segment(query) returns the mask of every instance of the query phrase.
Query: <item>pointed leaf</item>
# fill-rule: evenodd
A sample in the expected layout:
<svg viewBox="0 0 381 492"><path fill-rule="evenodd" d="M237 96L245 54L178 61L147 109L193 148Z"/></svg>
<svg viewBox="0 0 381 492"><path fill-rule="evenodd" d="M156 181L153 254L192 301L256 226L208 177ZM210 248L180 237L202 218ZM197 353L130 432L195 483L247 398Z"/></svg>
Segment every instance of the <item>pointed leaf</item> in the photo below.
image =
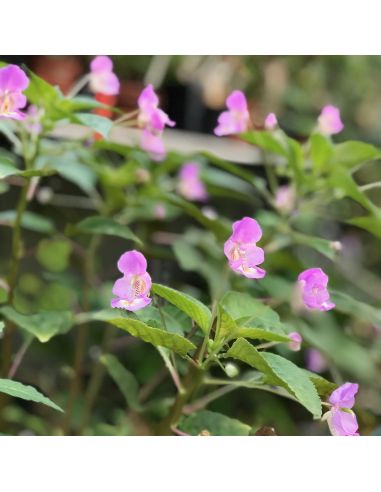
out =
<svg viewBox="0 0 381 492"><path fill-rule="evenodd" d="M58 411L63 412L63 410L57 405L48 398L31 386L27 385L8 379L0 379L0 393L4 393L14 397L20 398L26 400L32 401L37 403L41 403L54 409Z"/></svg>
<svg viewBox="0 0 381 492"><path fill-rule="evenodd" d="M100 234L120 237L126 239L131 240L141 245L142 241L132 232L130 228L126 226L121 224L110 218L99 216L92 216L85 219L78 223L75 227L78 231L90 234Z"/></svg>
<svg viewBox="0 0 381 492"><path fill-rule="evenodd" d="M176 290L163 285L154 283L152 286L152 291L172 304L185 313L199 325L202 330L206 333L209 327L211 320L211 312L206 306L196 299L189 295L180 292Z"/></svg>
<svg viewBox="0 0 381 492"><path fill-rule="evenodd" d="M100 357L101 363L107 368L108 372L118 387L125 398L127 403L130 408L136 411L142 410L138 398L139 385L134 375L123 366L116 357L110 354L105 354Z"/></svg>
<svg viewBox="0 0 381 492"><path fill-rule="evenodd" d="M267 382L272 385L277 385L283 387L296 398L306 409L310 411L315 418L321 418L321 403L314 385L304 371L288 360L278 355L271 353L259 352L246 339L238 338L226 354L226 355L242 361L255 368L265 374Z"/></svg>
<svg viewBox="0 0 381 492"><path fill-rule="evenodd" d="M5 306L0 309L0 311L3 315L22 329L33 335L42 343L48 342L55 335L67 333L71 328L73 324L73 316L71 312L67 311L52 311L29 315L24 315L19 313L9 306Z"/></svg>
<svg viewBox="0 0 381 492"><path fill-rule="evenodd" d="M112 120L101 116L90 113L75 113L71 118L73 122L82 124L101 134L104 138L108 139L113 124Z"/></svg>
<svg viewBox="0 0 381 492"><path fill-rule="evenodd" d="M152 327L140 321L127 318L116 318L107 321L110 323L149 343L155 346L165 347L178 353L184 357L190 350L197 348L194 344L185 338L177 334L171 333L161 329Z"/></svg>

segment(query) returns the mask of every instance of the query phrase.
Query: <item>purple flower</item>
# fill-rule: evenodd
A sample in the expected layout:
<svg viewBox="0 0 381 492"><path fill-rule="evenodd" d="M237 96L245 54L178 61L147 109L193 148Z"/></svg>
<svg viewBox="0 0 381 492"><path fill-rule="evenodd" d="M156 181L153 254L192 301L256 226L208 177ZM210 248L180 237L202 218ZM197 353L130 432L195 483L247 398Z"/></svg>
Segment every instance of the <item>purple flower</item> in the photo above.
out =
<svg viewBox="0 0 381 492"><path fill-rule="evenodd" d="M332 406L330 411L325 414L324 418L327 419L331 434L335 436L358 436L358 425L356 417L353 411L349 410L355 405L355 396L358 391L358 384L351 383L347 382L334 391L329 398L329 402Z"/></svg>
<svg viewBox="0 0 381 492"><path fill-rule="evenodd" d="M140 138L140 145L141 149L147 152L153 160L157 161L161 161L165 159L166 155L166 151L162 140L161 135L156 135L152 133L148 130L142 130Z"/></svg>
<svg viewBox="0 0 381 492"><path fill-rule="evenodd" d="M112 61L109 57L105 56L96 56L92 61L90 65L90 80L89 85L90 89L94 94L99 93L107 95L116 95L119 93L120 85L119 81L117 77L113 71L113 65Z"/></svg>
<svg viewBox="0 0 381 492"><path fill-rule="evenodd" d="M310 309L317 309L321 311L327 311L334 308L335 304L330 301L330 297L327 289L328 277L321 268L313 268L306 270L299 275L298 279L302 294L302 298L305 306Z"/></svg>
<svg viewBox="0 0 381 492"><path fill-rule="evenodd" d="M238 221L234 222L232 227L233 233L224 245L224 252L229 261L229 265L235 272L248 278L264 278L266 271L256 266L264 262L264 252L262 248L256 246L256 242L260 240L262 236L262 231L257 221L249 217L245 217Z"/></svg>
<svg viewBox="0 0 381 492"><path fill-rule="evenodd" d="M147 266L147 262L143 254L135 250L124 253L117 262L118 269L125 275L116 281L113 287L112 293L117 297L111 300L111 306L114 308L119 308L131 311L136 311L150 304L151 300L149 297L149 293L152 283L150 275L146 272Z"/></svg>
<svg viewBox="0 0 381 492"><path fill-rule="evenodd" d="M159 103L158 97L153 88L152 84L150 84L143 89L138 99L139 112L138 119L138 123L140 127L148 130L154 133L163 131L166 125L171 127L175 126L175 122L171 120L165 112L158 107Z"/></svg>
<svg viewBox="0 0 381 492"><path fill-rule="evenodd" d="M321 352L315 349L312 348L307 350L307 359L306 361L307 369L314 372L320 373L324 371L327 367L327 361L323 355L322 356Z"/></svg>
<svg viewBox="0 0 381 492"><path fill-rule="evenodd" d="M219 136L235 134L241 133L247 130L250 116L249 115L246 98L243 92L235 90L227 97L226 101L227 111L221 113L218 119L218 125L214 131L215 135Z"/></svg>
<svg viewBox="0 0 381 492"><path fill-rule="evenodd" d="M208 196L205 186L201 180L199 176L200 172L199 165L194 162L190 162L183 165L180 171L179 176L178 192L184 197L189 200L201 201L205 201Z"/></svg>
<svg viewBox="0 0 381 492"><path fill-rule="evenodd" d="M24 108L27 102L26 96L22 92L29 86L29 80L24 71L15 65L9 65L0 69L0 118L9 118L19 120L25 119L25 114L18 109Z"/></svg>
<svg viewBox="0 0 381 492"><path fill-rule="evenodd" d="M276 117L275 113L269 113L266 117L264 123L265 130L266 130L270 131L275 129L278 125L277 117Z"/></svg>
<svg viewBox="0 0 381 492"><path fill-rule="evenodd" d="M291 341L290 342L288 345L289 349L293 351L299 351L301 347L301 344L303 340L302 336L297 332L292 332L288 334L288 335Z"/></svg>
<svg viewBox="0 0 381 492"><path fill-rule="evenodd" d="M344 126L341 120L340 114L340 110L336 107L331 105L326 105L322 110L318 118L318 126L319 130L322 134L327 136L339 133L343 130Z"/></svg>

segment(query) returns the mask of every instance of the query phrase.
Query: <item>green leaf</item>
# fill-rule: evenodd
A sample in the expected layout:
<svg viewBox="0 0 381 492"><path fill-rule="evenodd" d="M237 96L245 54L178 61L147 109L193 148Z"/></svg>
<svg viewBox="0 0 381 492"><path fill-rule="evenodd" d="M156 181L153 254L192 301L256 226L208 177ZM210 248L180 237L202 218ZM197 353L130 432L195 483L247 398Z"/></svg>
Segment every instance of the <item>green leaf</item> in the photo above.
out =
<svg viewBox="0 0 381 492"><path fill-rule="evenodd" d="M221 304L219 304L217 313L217 321L215 341L218 342L226 338L234 335L237 331L237 326L234 320L227 311L223 308Z"/></svg>
<svg viewBox="0 0 381 492"><path fill-rule="evenodd" d="M211 219L207 217L193 204L179 197L172 194L160 194L158 198L164 200L173 205L181 209L209 230L213 232L218 239L226 239L231 231L225 224L218 219Z"/></svg>
<svg viewBox="0 0 381 492"><path fill-rule="evenodd" d="M356 217L347 221L347 223L354 225L363 229L380 238L381 238L381 218L375 215L370 215L366 216Z"/></svg>
<svg viewBox="0 0 381 492"><path fill-rule="evenodd" d="M184 356L188 353L187 352L196 348L194 344L185 338L177 334L171 333L161 329L152 327L140 321L127 318L117 318L108 320L108 322L128 332L132 335L141 339L155 346L159 346L167 348Z"/></svg>
<svg viewBox="0 0 381 492"><path fill-rule="evenodd" d="M350 169L363 163L381 158L381 150L374 146L370 144L359 141L346 141L346 142L338 144L334 146L334 156L333 158L335 162L342 164L349 169Z"/></svg>
<svg viewBox="0 0 381 492"><path fill-rule="evenodd" d="M120 390L126 400L127 403L130 408L136 411L140 411L141 407L138 398L139 385L134 375L123 366L116 357L110 354L105 354L100 357L101 363L107 368L108 372Z"/></svg>
<svg viewBox="0 0 381 492"><path fill-rule="evenodd" d="M61 104L64 100L64 97L59 89L53 86L29 70L29 78L30 82L28 87L24 92L29 102L37 106L45 109L45 117L49 119L57 121L58 120L67 117L67 113L63 109Z"/></svg>
<svg viewBox="0 0 381 492"><path fill-rule="evenodd" d="M262 333L262 335L271 336L271 332L284 337L285 335L282 324L277 313L273 309L247 294L231 291L224 295L220 302L223 307L235 321L239 327L249 328L253 331L246 331L247 336L251 335L257 338L256 334ZM276 341L285 341L283 338Z"/></svg>
<svg viewBox="0 0 381 492"><path fill-rule="evenodd" d="M211 320L211 312L206 306L196 299L187 294L182 293L176 290L163 285L154 283L152 286L152 291L172 304L185 313L198 324L205 334L209 328Z"/></svg>
<svg viewBox="0 0 381 492"><path fill-rule="evenodd" d="M284 141L280 136L284 134L277 132L257 131L243 133L239 135L240 139L241 139L266 151L269 151L282 156L288 157L288 151Z"/></svg>
<svg viewBox="0 0 381 492"><path fill-rule="evenodd" d="M99 216L92 216L87 218L76 224L75 229L81 232L91 234L100 234L120 237L129 240L131 240L140 245L142 245L142 241L132 232L130 228L126 226L121 224L110 218Z"/></svg>
<svg viewBox="0 0 381 492"><path fill-rule="evenodd" d="M108 118L93 114L89 113L77 113L72 115L71 119L74 123L78 123L84 125L101 134L103 137L107 139L113 125L113 121Z"/></svg>
<svg viewBox="0 0 381 492"><path fill-rule="evenodd" d="M2 334L5 327L5 323L2 321L0 321L0 335Z"/></svg>
<svg viewBox="0 0 381 492"><path fill-rule="evenodd" d="M326 137L320 134L316 133L310 136L311 155L312 165L314 170L319 173L326 170L334 152L334 148L331 141Z"/></svg>
<svg viewBox="0 0 381 492"><path fill-rule="evenodd" d="M190 435L195 436L200 435L203 431L207 431L212 436L248 436L251 430L250 426L239 421L239 420L231 418L219 413L203 410L182 418L178 426L181 431Z"/></svg>
<svg viewBox="0 0 381 492"><path fill-rule="evenodd" d="M246 339L238 338L226 354L227 357L232 357L246 363L265 374L267 382L272 385L277 385L283 387L299 401L316 419L321 417L321 403L314 385L304 371L288 360L278 355L271 353L259 352Z"/></svg>
<svg viewBox="0 0 381 492"><path fill-rule="evenodd" d="M63 412L63 410L57 405L48 398L31 386L22 384L22 383L7 379L0 379L0 392L7 394L11 396L38 403L41 403L54 409L58 411Z"/></svg>
<svg viewBox="0 0 381 492"><path fill-rule="evenodd" d="M33 335L42 343L48 342L55 335L67 333L71 328L73 324L73 316L71 312L67 311L52 311L42 312L37 314L25 315L19 313L9 306L5 306L0 309L0 311L3 315L22 329Z"/></svg>
<svg viewBox="0 0 381 492"><path fill-rule="evenodd" d="M7 177L13 175L21 173L19 172L21 171L17 168L13 166L14 165L8 162L0 162L0 179L3 179Z"/></svg>
<svg viewBox="0 0 381 492"><path fill-rule="evenodd" d="M50 164L58 173L62 177L78 186L79 188L90 196L94 194L97 177L93 170L87 166L75 160L70 160L66 158L59 159L53 160Z"/></svg>
<svg viewBox="0 0 381 492"><path fill-rule="evenodd" d="M367 197L360 189L357 184L352 177L346 170L341 168L337 166L333 171L327 182L334 190L338 199L349 197L362 205L366 209L373 213L378 210L377 208Z"/></svg>
<svg viewBox="0 0 381 492"><path fill-rule="evenodd" d="M268 329L251 327L239 327L235 335L235 339L239 337L253 339L261 339L269 341L288 343L291 341L288 336Z"/></svg>
<svg viewBox="0 0 381 492"><path fill-rule="evenodd" d="M295 140L291 138L287 138L288 146L289 150L288 155L288 164L294 175L296 185L299 186L302 182L304 178L304 160L303 149L300 143Z"/></svg>
<svg viewBox="0 0 381 492"><path fill-rule="evenodd" d="M356 319L364 321L374 325L381 326L381 309L372 306L363 302L358 301L350 296L341 292L335 291L331 291L331 298L336 305L337 310L347 314L352 315Z"/></svg>
<svg viewBox="0 0 381 492"><path fill-rule="evenodd" d="M21 226L24 228L32 231L49 234L54 232L55 228L54 224L51 220L32 212L27 211L22 215ZM16 211L12 210L0 212L0 225L13 226L16 218Z"/></svg>
<svg viewBox="0 0 381 492"><path fill-rule="evenodd" d="M310 236L293 230L292 234L292 238L296 244L304 245L316 250L323 255L332 260L336 259L337 252L332 245L332 241L327 240L323 238L319 237Z"/></svg>
<svg viewBox="0 0 381 492"><path fill-rule="evenodd" d="M304 370L304 371L310 379L314 385L319 395L322 399L327 399L333 391L337 388L337 384L331 382L319 375L307 370Z"/></svg>
<svg viewBox="0 0 381 492"><path fill-rule="evenodd" d="M36 257L40 264L48 270L54 272L60 272L66 269L69 262L71 250L71 243L65 239L44 239L38 243Z"/></svg>

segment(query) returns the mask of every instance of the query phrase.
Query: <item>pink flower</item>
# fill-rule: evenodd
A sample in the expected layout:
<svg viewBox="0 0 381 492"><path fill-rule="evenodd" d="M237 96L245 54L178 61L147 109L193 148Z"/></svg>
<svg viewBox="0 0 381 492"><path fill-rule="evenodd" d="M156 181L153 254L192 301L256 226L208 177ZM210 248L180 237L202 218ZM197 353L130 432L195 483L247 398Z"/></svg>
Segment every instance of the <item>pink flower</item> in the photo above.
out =
<svg viewBox="0 0 381 492"><path fill-rule="evenodd" d="M113 71L113 65L112 61L109 57L105 56L96 56L92 61L90 65L90 81L89 83L90 89L94 94L99 93L107 95L116 95L119 93L120 85L119 81L117 77Z"/></svg>
<svg viewBox="0 0 381 492"><path fill-rule="evenodd" d="M199 165L194 162L190 162L183 165L179 174L178 192L188 200L205 201L208 195L205 186L201 180L199 176L200 172Z"/></svg>
<svg viewBox="0 0 381 492"><path fill-rule="evenodd" d="M214 131L215 135L219 136L235 134L241 133L247 130L250 116L249 115L246 98L243 92L235 90L227 97L226 101L227 111L221 113L218 119L218 125Z"/></svg>
<svg viewBox="0 0 381 492"><path fill-rule="evenodd" d="M289 349L293 351L299 351L301 347L301 344L303 340L302 336L297 332L292 332L288 334L288 335L291 341L290 342L288 345Z"/></svg>
<svg viewBox="0 0 381 492"><path fill-rule="evenodd" d="M148 130L154 133L163 131L166 125L171 127L175 126L175 122L171 120L165 112L158 107L159 103L158 97L153 88L152 84L150 84L143 89L138 99L139 112L138 119L138 123L140 127Z"/></svg>
<svg viewBox="0 0 381 492"><path fill-rule="evenodd" d="M341 120L340 114L340 110L336 107L331 105L326 105L322 110L318 118L318 127L320 132L324 135L331 135L339 133L343 130L344 126Z"/></svg>
<svg viewBox="0 0 381 492"><path fill-rule="evenodd" d="M327 289L328 277L321 268L311 268L301 273L298 278L299 284L301 288L303 301L305 306L310 309L317 309L321 311L327 311L334 308L335 304L330 301L330 297Z"/></svg>
<svg viewBox="0 0 381 492"><path fill-rule="evenodd" d="M335 436L358 436L358 425L356 417L353 411L349 410L355 405L355 396L358 391L358 384L351 383L347 382L334 391L329 398L329 402L332 406L330 411L325 414L323 418L327 419L331 434Z"/></svg>
<svg viewBox="0 0 381 492"><path fill-rule="evenodd" d="M270 131L275 129L278 125L278 123L276 115L273 113L269 113L266 117L264 123L265 130L266 130Z"/></svg>
<svg viewBox="0 0 381 492"><path fill-rule="evenodd" d="M118 269L125 275L116 281L112 291L116 298L112 299L111 304L112 308L119 308L131 311L136 311L150 304L151 300L149 297L149 293L152 283L150 275L146 272L147 266L147 262L143 254L135 250L124 253L117 262Z"/></svg>
<svg viewBox="0 0 381 492"><path fill-rule="evenodd" d="M166 151L162 140L161 135L156 135L152 133L148 130L142 130L140 138L140 145L141 149L149 153L151 158L156 161L161 161L165 159L166 155Z"/></svg>
<svg viewBox="0 0 381 492"><path fill-rule="evenodd" d="M262 248L256 246L256 242L260 240L262 236L262 231L257 221L249 217L245 217L238 221L234 222L232 227L233 233L224 245L224 252L229 261L229 264L233 271L248 278L264 278L266 271L256 266L264 262L264 252Z"/></svg>
<svg viewBox="0 0 381 492"><path fill-rule="evenodd" d="M321 354L321 352L315 349L312 348L307 350L307 362L306 360L307 369L314 372L320 373L324 371L327 367L327 361L325 357Z"/></svg>
<svg viewBox="0 0 381 492"><path fill-rule="evenodd" d="M25 114L18 109L24 108L27 102L26 96L22 92L29 86L29 80L24 71L15 65L9 65L0 69L0 118L7 118L21 120L25 118Z"/></svg>
<svg viewBox="0 0 381 492"><path fill-rule="evenodd" d="M294 208L296 199L295 191L293 187L286 185L284 185L279 187L276 193L275 198L275 205L278 209L287 213L291 212Z"/></svg>

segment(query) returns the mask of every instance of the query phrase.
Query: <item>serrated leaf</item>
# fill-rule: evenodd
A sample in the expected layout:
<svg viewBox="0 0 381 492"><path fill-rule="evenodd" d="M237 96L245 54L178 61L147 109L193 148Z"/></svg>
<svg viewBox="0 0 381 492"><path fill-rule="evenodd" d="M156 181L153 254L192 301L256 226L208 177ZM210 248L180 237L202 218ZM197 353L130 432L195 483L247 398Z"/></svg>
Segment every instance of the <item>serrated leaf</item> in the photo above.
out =
<svg viewBox="0 0 381 492"><path fill-rule="evenodd" d="M130 228L126 226L121 224L110 218L99 216L92 216L87 218L76 224L75 229L81 232L91 234L100 234L120 237L126 239L131 240L140 245L142 245L142 241L132 232Z"/></svg>
<svg viewBox="0 0 381 492"><path fill-rule="evenodd" d="M55 229L54 223L51 220L37 214L27 211L23 213L21 221L21 226L26 229L37 232L44 233L53 233ZM16 218L16 211L12 210L0 212L0 225L13 226Z"/></svg>
<svg viewBox="0 0 381 492"><path fill-rule="evenodd" d="M152 327L140 321L127 318L116 318L107 321L115 326L128 332L132 335L141 339L157 347L158 346L167 348L184 356L191 350L195 350L196 346L192 342L181 336L161 329Z"/></svg>
<svg viewBox="0 0 381 492"><path fill-rule="evenodd" d="M319 375L310 371L306 370L303 371L308 375L308 376L314 385L319 395L322 399L327 399L332 392L337 388L337 384L331 382Z"/></svg>
<svg viewBox="0 0 381 492"><path fill-rule="evenodd" d="M107 139L113 125L113 121L107 118L97 115L90 113L77 113L71 116L71 120L76 123L79 123L88 127L100 134Z"/></svg>
<svg viewBox="0 0 381 492"><path fill-rule="evenodd" d="M238 338L226 354L227 357L232 357L246 363L265 374L267 382L272 385L277 385L283 387L299 401L306 409L310 411L315 418L321 418L321 403L314 385L304 371L290 361L276 354L257 351L246 339Z"/></svg>
<svg viewBox="0 0 381 492"><path fill-rule="evenodd" d="M227 311L223 308L221 304L219 304L217 314L217 321L215 341L218 342L226 338L234 335L237 331L237 326L234 320Z"/></svg>
<svg viewBox="0 0 381 492"><path fill-rule="evenodd" d="M100 357L101 363L106 367L108 372L120 390L126 400L127 403L130 408L136 411L140 411L141 407L138 398L139 385L134 375L123 366L116 357L110 354L105 354Z"/></svg>
<svg viewBox="0 0 381 492"><path fill-rule="evenodd" d="M205 334L209 328L211 320L211 312L206 306L196 299L189 295L180 292L176 290L160 284L152 283L152 291L172 304L185 313L198 324Z"/></svg>
<svg viewBox="0 0 381 492"><path fill-rule="evenodd" d="M244 338L255 339L261 339L269 341L288 343L290 340L288 336L269 329L250 327L240 327L237 331L235 337L236 338L240 337Z"/></svg>
<svg viewBox="0 0 381 492"><path fill-rule="evenodd" d="M7 394L14 397L43 404L52 408L58 411L63 412L63 410L57 405L48 398L31 386L27 385L8 379L0 379L0 392Z"/></svg>
<svg viewBox="0 0 381 492"><path fill-rule="evenodd" d="M194 436L200 435L204 430L212 436L248 436L250 432L251 428L249 425L243 423L236 419L231 418L219 413L203 410L182 418L179 423L179 429L188 434Z"/></svg>
<svg viewBox="0 0 381 492"><path fill-rule="evenodd" d="M9 306L3 306L0 310L4 317L8 319L24 330L36 337L41 343L46 343L55 335L67 333L71 328L73 324L73 316L71 312L67 311L52 311L42 312L37 314L25 315L19 313Z"/></svg>

